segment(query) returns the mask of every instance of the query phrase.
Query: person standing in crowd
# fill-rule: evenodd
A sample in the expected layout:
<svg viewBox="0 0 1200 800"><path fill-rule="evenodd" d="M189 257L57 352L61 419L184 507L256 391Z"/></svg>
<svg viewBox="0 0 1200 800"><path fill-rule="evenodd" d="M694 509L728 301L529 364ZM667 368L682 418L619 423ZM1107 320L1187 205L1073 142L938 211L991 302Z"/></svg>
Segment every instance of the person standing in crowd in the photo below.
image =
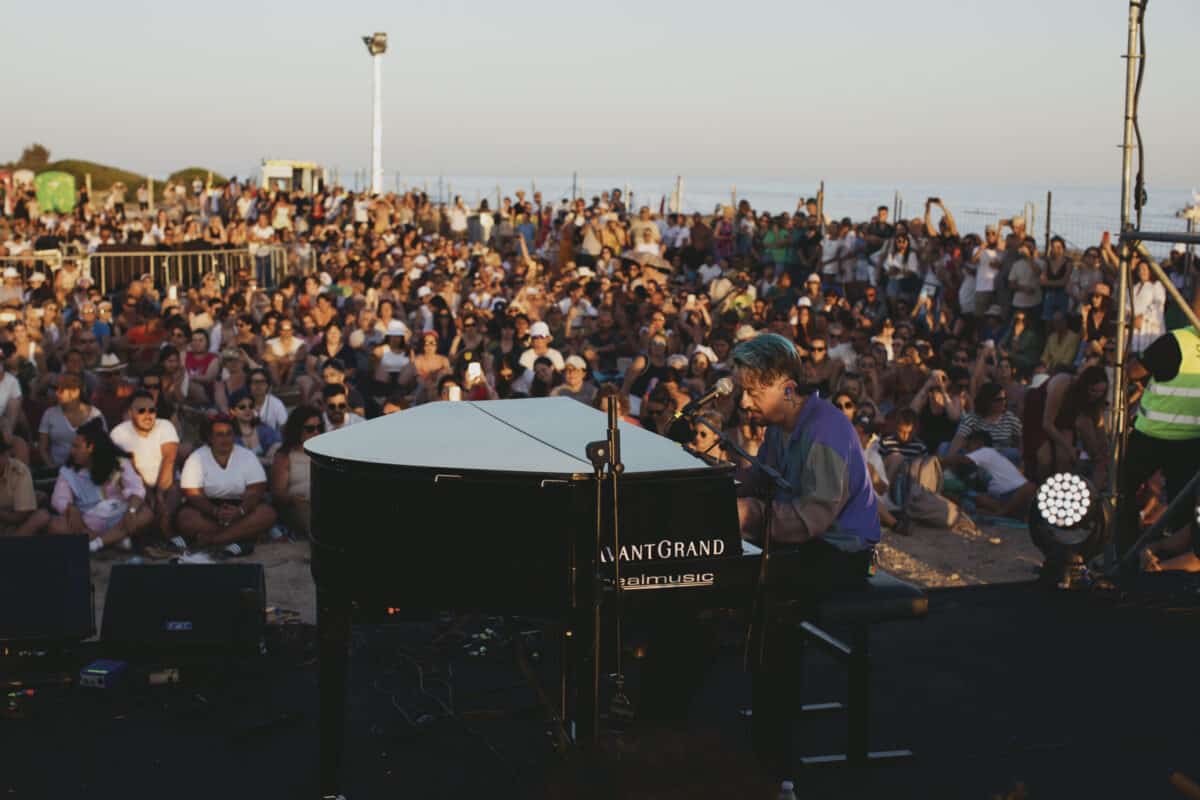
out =
<svg viewBox="0 0 1200 800"><path fill-rule="evenodd" d="M1200 468L1200 333L1190 326L1169 332L1159 337L1139 354L1129 368L1129 378L1143 384L1139 410L1134 420L1120 472L1120 492L1127 498L1133 498L1141 486L1153 473L1161 469L1166 479L1167 499L1175 498ZM1123 553L1141 536L1137 503L1126 502L1121 505L1123 513L1117 524L1117 542ZM1192 311L1200 315L1200 288L1193 294Z"/></svg>

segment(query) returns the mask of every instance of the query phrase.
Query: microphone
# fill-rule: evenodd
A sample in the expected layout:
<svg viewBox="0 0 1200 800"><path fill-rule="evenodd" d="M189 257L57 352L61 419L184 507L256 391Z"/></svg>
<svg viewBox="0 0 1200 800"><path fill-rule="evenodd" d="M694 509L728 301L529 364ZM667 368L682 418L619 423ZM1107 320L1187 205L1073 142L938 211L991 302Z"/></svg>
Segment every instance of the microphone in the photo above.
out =
<svg viewBox="0 0 1200 800"><path fill-rule="evenodd" d="M683 408L675 413L671 419L675 421L685 416L690 416L718 398L733 393L734 385L732 378L726 376L717 381L713 388L699 398L689 403Z"/></svg>

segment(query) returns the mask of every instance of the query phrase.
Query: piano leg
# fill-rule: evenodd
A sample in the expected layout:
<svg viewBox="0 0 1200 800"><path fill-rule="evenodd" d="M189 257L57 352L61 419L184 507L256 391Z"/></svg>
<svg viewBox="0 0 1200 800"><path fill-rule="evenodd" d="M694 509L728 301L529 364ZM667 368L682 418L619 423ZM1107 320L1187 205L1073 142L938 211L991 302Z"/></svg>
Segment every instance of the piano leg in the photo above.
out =
<svg viewBox="0 0 1200 800"><path fill-rule="evenodd" d="M318 585L317 597L318 617L320 743L320 788L323 799L339 796L340 771L344 748L345 706L349 640L351 632L351 602L348 594L334 587Z"/></svg>
<svg viewBox="0 0 1200 800"><path fill-rule="evenodd" d="M755 665L752 659L752 735L754 749L763 767L775 779L792 778L795 757L794 738L795 717L800 707L802 677L803 645L799 637L786 625L776 624L766 629L768 642L762 662Z"/></svg>

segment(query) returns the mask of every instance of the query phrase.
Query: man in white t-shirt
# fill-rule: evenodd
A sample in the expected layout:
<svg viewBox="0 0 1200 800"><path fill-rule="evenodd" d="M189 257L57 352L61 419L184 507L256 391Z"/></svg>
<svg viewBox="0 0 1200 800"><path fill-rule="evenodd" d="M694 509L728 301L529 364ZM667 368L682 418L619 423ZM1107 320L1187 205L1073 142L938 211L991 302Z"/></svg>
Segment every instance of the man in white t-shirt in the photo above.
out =
<svg viewBox="0 0 1200 800"><path fill-rule="evenodd" d="M1003 251L999 244L997 227L988 225L985 235L985 243L978 247L971 258L971 262L975 268L975 309L987 309L994 301L995 285L1003 257Z"/></svg>
<svg viewBox="0 0 1200 800"><path fill-rule="evenodd" d="M950 465L954 464L971 463L983 470L988 477L986 494L978 495L975 499L980 510L1000 516L1018 519L1023 519L1036 492L1036 486L1027 480L1008 458L994 448L990 434L982 429L968 434L962 454L942 458L943 462Z"/></svg>
<svg viewBox="0 0 1200 800"><path fill-rule="evenodd" d="M173 520L181 499L175 479L175 466L179 444L178 432L169 420L158 419L155 398L148 390L138 390L133 393L127 419L112 429L111 439L119 447L131 454L135 468L146 486L146 501L154 513L164 537L169 541L174 538Z"/></svg>
<svg viewBox="0 0 1200 800"><path fill-rule="evenodd" d="M277 518L274 510L266 500L267 479L263 467L253 452L235 443L233 423L229 417L218 417L209 424L206 438L209 443L190 455L181 470L180 485L186 502L176 519L180 537L203 547L221 547L227 556L240 556L252 552L255 539L264 534L273 526Z"/></svg>
<svg viewBox="0 0 1200 800"><path fill-rule="evenodd" d="M453 203L447 211L447 216L449 223L449 228L452 238L457 241L465 240L468 227L468 217L469 211L460 197L456 197Z"/></svg>

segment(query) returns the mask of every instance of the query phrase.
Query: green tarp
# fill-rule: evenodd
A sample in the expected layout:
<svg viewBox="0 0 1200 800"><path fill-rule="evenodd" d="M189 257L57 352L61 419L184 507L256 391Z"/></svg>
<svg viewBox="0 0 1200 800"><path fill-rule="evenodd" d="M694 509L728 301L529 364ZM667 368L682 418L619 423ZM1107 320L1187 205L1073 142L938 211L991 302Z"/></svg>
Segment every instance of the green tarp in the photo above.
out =
<svg viewBox="0 0 1200 800"><path fill-rule="evenodd" d="M39 207L43 210L51 210L62 213L70 212L74 209L76 200L75 179L73 175L63 172L52 171L38 174L34 180Z"/></svg>

